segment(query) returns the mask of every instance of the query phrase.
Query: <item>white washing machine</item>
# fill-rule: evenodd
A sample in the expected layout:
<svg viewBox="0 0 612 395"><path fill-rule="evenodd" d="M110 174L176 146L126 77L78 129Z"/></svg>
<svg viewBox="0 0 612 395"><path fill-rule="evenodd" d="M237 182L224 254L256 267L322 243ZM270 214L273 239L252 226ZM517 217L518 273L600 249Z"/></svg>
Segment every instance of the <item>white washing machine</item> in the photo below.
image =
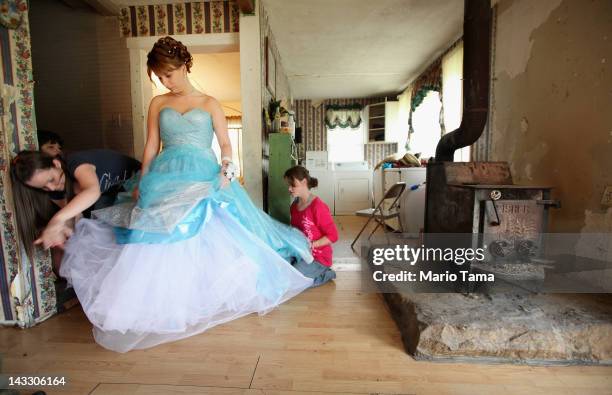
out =
<svg viewBox="0 0 612 395"><path fill-rule="evenodd" d="M335 215L354 215L355 211L372 207L372 193L373 189L372 182L372 172L367 161L362 161L358 162L345 162L333 163L332 167L335 180Z"/></svg>

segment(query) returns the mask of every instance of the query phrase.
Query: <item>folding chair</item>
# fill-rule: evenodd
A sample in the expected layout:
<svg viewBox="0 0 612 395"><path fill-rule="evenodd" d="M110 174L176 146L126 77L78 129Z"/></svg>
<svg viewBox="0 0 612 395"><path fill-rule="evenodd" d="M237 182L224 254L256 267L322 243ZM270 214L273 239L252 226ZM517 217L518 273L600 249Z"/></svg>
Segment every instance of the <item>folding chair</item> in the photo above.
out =
<svg viewBox="0 0 612 395"><path fill-rule="evenodd" d="M397 218L401 229L403 229L399 209L399 201L406 188L406 182L398 182L388 189L383 197L375 208L370 208L356 211L355 216L368 217L368 221L364 225L351 244L351 249L354 249L355 244L363 232L372 220L376 220L377 224L373 231L369 234L368 241L381 225L389 242L386 220ZM383 203L389 199L394 199L388 209L383 209Z"/></svg>

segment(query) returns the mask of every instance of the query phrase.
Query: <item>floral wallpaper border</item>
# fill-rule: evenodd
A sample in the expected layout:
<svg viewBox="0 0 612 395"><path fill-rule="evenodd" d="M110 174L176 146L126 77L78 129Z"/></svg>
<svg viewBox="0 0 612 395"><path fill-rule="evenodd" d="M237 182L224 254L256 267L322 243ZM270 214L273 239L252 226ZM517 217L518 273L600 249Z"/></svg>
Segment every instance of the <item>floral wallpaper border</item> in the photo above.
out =
<svg viewBox="0 0 612 395"><path fill-rule="evenodd" d="M2 322L15 324L22 327L32 326L56 313L56 297L53 274L49 257L47 253L40 253L32 264L19 251L12 208L8 165L13 155L23 149L37 149L33 94L33 84L30 37L28 17L28 4L26 0L7 0L11 6L7 9L19 11L21 22L13 29L8 29L4 26L0 27L0 43L3 71L1 80L0 129L0 236L2 251L0 258L0 290L1 304L0 311Z"/></svg>
<svg viewBox="0 0 612 395"><path fill-rule="evenodd" d="M121 37L141 37L167 35L202 34L239 32L239 9L236 0L211 0L213 1L188 2L177 4L133 6L121 8L120 21Z"/></svg>

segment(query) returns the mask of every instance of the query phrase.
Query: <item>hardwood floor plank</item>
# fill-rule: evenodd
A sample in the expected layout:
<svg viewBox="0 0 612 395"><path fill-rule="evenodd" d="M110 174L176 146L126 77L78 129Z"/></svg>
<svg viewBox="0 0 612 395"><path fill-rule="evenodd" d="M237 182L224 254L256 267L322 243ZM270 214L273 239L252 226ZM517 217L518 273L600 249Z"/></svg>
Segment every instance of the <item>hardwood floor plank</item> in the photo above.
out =
<svg viewBox="0 0 612 395"><path fill-rule="evenodd" d="M3 373L65 374L70 382L66 388L45 388L47 394L86 394L93 390L94 395L135 394L272 394L285 395L325 393L454 394L601 394L612 393L612 367L598 366L564 366L542 367L416 361L405 353L396 327L379 295L361 292L359 272L340 272L335 283L306 291L264 316L251 315L214 328L200 335L149 349L120 354L103 349L93 341L91 326L78 306L31 329L0 328L0 345Z"/></svg>

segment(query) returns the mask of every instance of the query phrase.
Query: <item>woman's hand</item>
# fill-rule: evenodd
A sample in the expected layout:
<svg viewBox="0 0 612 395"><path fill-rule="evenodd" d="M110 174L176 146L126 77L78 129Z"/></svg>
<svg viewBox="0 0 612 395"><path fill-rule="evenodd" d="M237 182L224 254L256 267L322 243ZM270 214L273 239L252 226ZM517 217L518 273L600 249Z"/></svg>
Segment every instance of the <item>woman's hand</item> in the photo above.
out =
<svg viewBox="0 0 612 395"><path fill-rule="evenodd" d="M132 192L132 197L134 201L138 201L139 197L139 188L137 185Z"/></svg>
<svg viewBox="0 0 612 395"><path fill-rule="evenodd" d="M36 245L42 245L45 250L51 247L62 246L66 241L72 234L73 232L69 224L70 221L51 220L38 239L33 243Z"/></svg>
<svg viewBox="0 0 612 395"><path fill-rule="evenodd" d="M231 161L225 160L223 160L220 172L221 178L221 183L219 187L224 188L229 185L232 180L235 176L236 170L236 168Z"/></svg>
<svg viewBox="0 0 612 395"><path fill-rule="evenodd" d="M225 176L223 168L220 173L220 188L223 189L227 187L230 183L230 180Z"/></svg>
<svg viewBox="0 0 612 395"><path fill-rule="evenodd" d="M230 182L222 173L219 177L221 177L221 181L219 184L219 188L224 189L225 187L226 189Z"/></svg>

